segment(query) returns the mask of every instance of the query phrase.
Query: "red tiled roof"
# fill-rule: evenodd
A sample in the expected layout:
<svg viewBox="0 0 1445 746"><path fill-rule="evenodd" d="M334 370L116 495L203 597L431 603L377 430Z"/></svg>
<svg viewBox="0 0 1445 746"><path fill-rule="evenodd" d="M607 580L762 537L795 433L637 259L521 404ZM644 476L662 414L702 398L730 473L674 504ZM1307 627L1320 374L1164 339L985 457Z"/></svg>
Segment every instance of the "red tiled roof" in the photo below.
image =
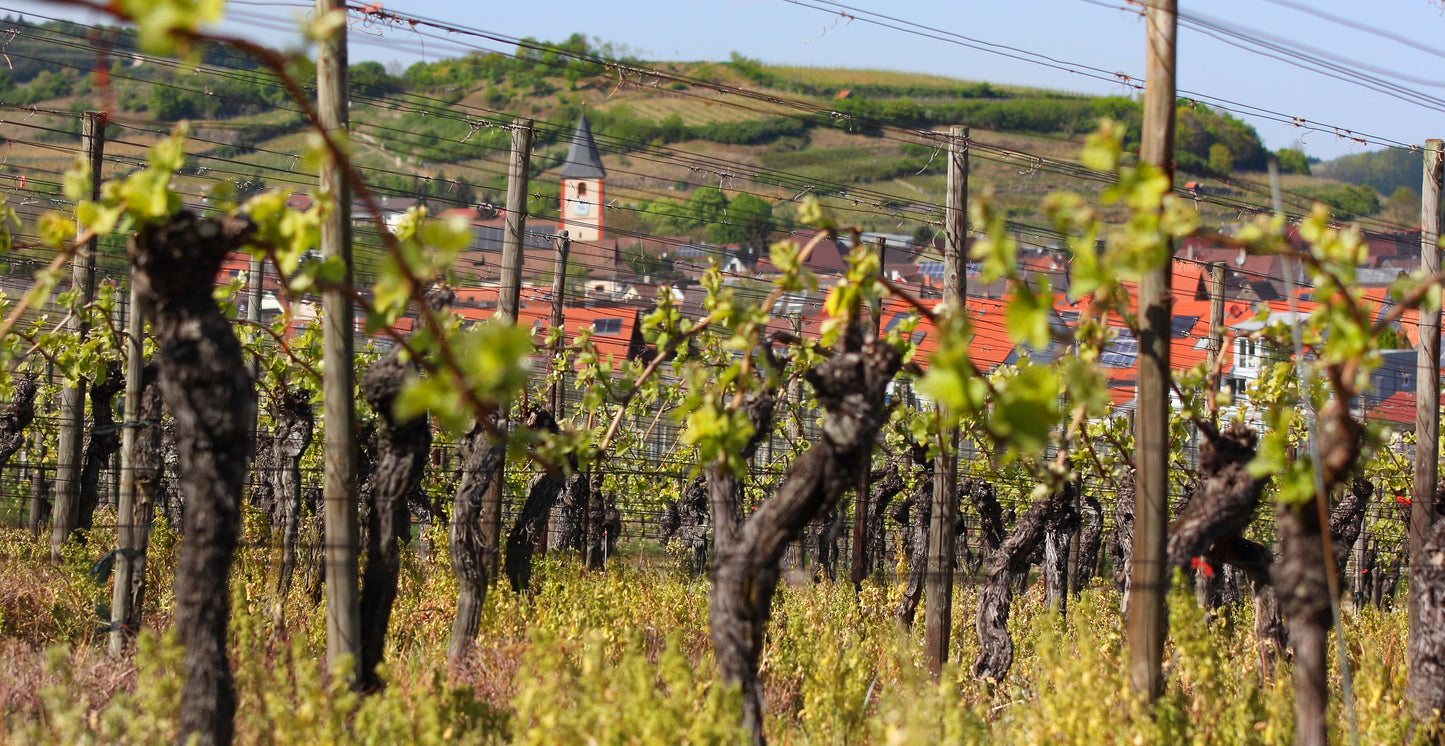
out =
<svg viewBox="0 0 1445 746"><path fill-rule="evenodd" d="M1399 391L1366 412L1366 419L1413 427L1416 422L1416 401L1415 393L1411 391Z"/></svg>

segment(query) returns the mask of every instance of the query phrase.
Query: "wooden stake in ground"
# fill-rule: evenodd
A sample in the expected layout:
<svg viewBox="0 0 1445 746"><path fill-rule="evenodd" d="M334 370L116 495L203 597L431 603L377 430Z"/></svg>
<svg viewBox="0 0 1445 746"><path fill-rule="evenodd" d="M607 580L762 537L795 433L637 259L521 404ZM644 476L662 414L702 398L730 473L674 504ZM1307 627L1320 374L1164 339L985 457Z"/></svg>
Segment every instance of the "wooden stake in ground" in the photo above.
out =
<svg viewBox="0 0 1445 746"><path fill-rule="evenodd" d="M949 633L951 622L955 538L958 433L955 427L942 434L943 448L934 471L933 507L930 515L927 575L925 589L925 645L931 669L936 675L948 657ZM966 307L966 281L965 266L969 161L968 157L969 133L968 127L952 126L948 145L947 202L944 217L945 238L943 300L962 313Z"/></svg>
<svg viewBox="0 0 1445 746"><path fill-rule="evenodd" d="M570 239L567 231L563 230L556 235L555 240L554 271L549 322L549 328L561 329L565 323L565 300L568 258L570 253ZM547 399L549 411L553 418L560 418L564 416L563 409L565 390L564 382L558 381L549 388ZM564 355L565 333L558 337L553 349L553 362Z"/></svg>
<svg viewBox="0 0 1445 746"><path fill-rule="evenodd" d="M260 323L260 309L262 298L264 275L264 265L259 257L252 257L248 265L247 278L248 283L245 319L253 325ZM260 370L261 358L260 354L252 354L249 360L249 369L254 381L260 381ZM256 433L259 410L259 396L258 404L252 415L251 433L254 441Z"/></svg>
<svg viewBox="0 0 1445 746"><path fill-rule="evenodd" d="M503 403L490 429L480 422L458 443L458 451L462 462L461 480L454 495L449 533L451 562L458 586L458 604L448 651L448 662L455 667L469 654L478 630L488 584L496 574L501 538L502 485L506 445L489 434L489 430L505 431L507 404ZM520 277L532 130L532 122L527 119L518 119L513 124L512 151L508 182L507 210L503 252L502 285L499 295L499 316L507 323L515 323L520 293Z"/></svg>
<svg viewBox="0 0 1445 746"><path fill-rule="evenodd" d="M135 506L136 486L134 471L137 423L140 414L143 356L143 315L139 302L136 282L132 279L129 294L129 310L126 333L126 369L121 458L121 489L117 509L117 553L114 565L114 585L112 597L109 649L112 656L119 656L136 630L126 628L134 616L130 607L133 570L135 566L135 555L139 543L136 539L137 525Z"/></svg>
<svg viewBox="0 0 1445 746"><path fill-rule="evenodd" d="M1210 309L1209 346L1207 360L1209 392L1217 395L1221 389L1221 382L1218 373L1218 361L1223 353L1224 307L1224 285L1226 265L1222 262L1215 262L1210 265Z"/></svg>
<svg viewBox="0 0 1445 746"><path fill-rule="evenodd" d="M1445 706L1445 636L1439 624L1445 617L1445 604L1439 597L1445 589L1445 573L1440 570L1439 559L1445 555L1445 538L1434 531L1439 446L1439 374L1441 310L1419 309L1416 425L1417 439L1409 527L1408 648L1409 668L1409 693L1418 715L1429 718ZM1440 270L1440 253L1437 243L1440 234L1442 175L1445 171L1441 139L1425 141L1422 189L1421 237L1422 269L1432 276Z"/></svg>
<svg viewBox="0 0 1445 746"><path fill-rule="evenodd" d="M1409 555L1412 567L1419 561L1421 550L1435 518L1435 496L1438 480L1440 387L1439 378L1441 310L1420 308L1419 313L1419 342L1417 350L1416 452L1414 462L1412 499L1410 510ZM1428 277L1440 272L1440 251L1437 245L1441 226L1442 162L1442 140L1430 139L1425 142L1421 222L1421 267ZM1409 634L1412 639L1418 630L1417 607L1420 589L1409 587Z"/></svg>
<svg viewBox="0 0 1445 746"><path fill-rule="evenodd" d="M499 317L509 324L515 324L518 316L521 272L524 255L524 243L533 125L531 119L519 118L512 125L512 134L501 273L498 301ZM495 477L490 483L482 499L481 537L488 576L494 579L498 567L502 536L501 525L505 464L504 458ZM505 402L500 408L502 416L498 418L498 428L504 432L508 429L506 413L510 406Z"/></svg>
<svg viewBox="0 0 1445 746"><path fill-rule="evenodd" d="M339 258L345 270L341 282L323 290L323 397L324 445L323 521L325 540L325 577L327 620L327 663L333 669L344 655L358 660L360 652L360 628L357 560L359 536L355 488L355 435L354 314L351 294L352 276L350 207L352 194L344 163L329 162L320 169L320 190L334 196L336 203L321 225L320 248L324 259ZM348 127L346 24L339 24L329 37L317 43L317 104L321 125L329 132L341 136ZM317 16L346 9L340 0L316 0Z"/></svg>
<svg viewBox="0 0 1445 746"><path fill-rule="evenodd" d="M1137 471L1132 576L1129 590L1127 632L1131 684L1137 694L1152 701L1162 690L1161 669L1166 620L1165 603L1166 579L1164 562L1168 515L1169 406L1171 305L1169 300L1171 261L1141 277L1138 293L1140 324L1135 462ZM1175 126L1176 0L1160 0L1150 5L1147 13L1146 90L1140 161L1161 169L1169 179L1173 179L1173 143Z"/></svg>
<svg viewBox="0 0 1445 746"><path fill-rule="evenodd" d="M55 500L52 516L51 549L51 563L59 563L63 544L75 530L79 521L80 483L83 444L85 381L63 387L61 398ZM103 166L105 113L85 112L82 117L82 148L86 155L92 179L91 199L98 200ZM72 287L81 291L77 302L82 306L90 304L94 299L96 238L92 238L76 253L72 267ZM90 328L77 317L70 317L66 329L77 336L76 345L81 344Z"/></svg>

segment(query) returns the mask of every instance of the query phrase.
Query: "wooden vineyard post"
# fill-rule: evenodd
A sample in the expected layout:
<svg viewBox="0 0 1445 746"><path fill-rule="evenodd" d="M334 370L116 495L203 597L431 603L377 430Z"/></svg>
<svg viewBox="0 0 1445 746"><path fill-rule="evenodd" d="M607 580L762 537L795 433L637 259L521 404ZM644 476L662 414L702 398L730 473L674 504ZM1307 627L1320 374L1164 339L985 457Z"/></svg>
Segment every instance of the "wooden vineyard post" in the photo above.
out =
<svg viewBox="0 0 1445 746"><path fill-rule="evenodd" d="M80 488L86 387L83 381L64 385L61 395L55 496L51 520L51 563L58 564L61 558L61 548L76 527L79 519ZM82 148L90 168L92 200L99 200L103 163L105 114L88 110L82 116ZM92 238L75 253L72 265L72 288L79 290L80 296L76 302L86 306L94 300L96 239ZM77 335L76 344L80 344L88 333L90 327L77 316L71 316L66 325L68 331Z"/></svg>
<svg viewBox="0 0 1445 746"><path fill-rule="evenodd" d="M555 243L554 267L549 328L562 329L565 323L565 315L564 311L568 260L570 252L570 238L567 231L563 230L556 235ZM547 403L554 418L561 420L565 393L565 385L563 381L558 381L552 385ZM557 339L552 353L554 366L557 359L565 354L565 333Z"/></svg>
<svg viewBox="0 0 1445 746"><path fill-rule="evenodd" d="M249 261L247 274L248 278L246 312L245 319L252 324L260 324L260 308L262 300L264 276L264 266L260 258L253 256ZM253 354L250 358L249 370L254 381L259 383L261 358L259 354ZM254 441L256 440L260 401L259 393L256 399L257 405L252 417L251 432Z"/></svg>
<svg viewBox="0 0 1445 746"><path fill-rule="evenodd" d="M567 270L570 252L570 238L567 230L561 230L555 237L554 270L549 324L549 328L560 330L552 351L552 361L554 370L558 359L565 359L565 301ZM554 419L560 421L564 415L567 375L564 371L547 391L546 404ZM551 509L548 518L542 522L535 544L535 552L544 553L549 545L551 529Z"/></svg>
<svg viewBox="0 0 1445 746"><path fill-rule="evenodd" d="M523 239L526 227L527 193L529 178L531 144L533 132L533 125L531 119L517 118L511 127L511 151L508 174L506 208L498 307L500 317L511 323L515 323L518 316L520 289L520 277L523 260Z"/></svg>
<svg viewBox="0 0 1445 746"><path fill-rule="evenodd" d="M352 285L351 212L352 193L344 162L331 161L320 168L320 187L337 201L321 225L320 245L323 259L339 258L345 268L342 282L323 290L323 386L324 452L323 519L325 535L325 576L327 623L327 664L334 671L344 655L360 660L360 624L358 582L358 520L355 499L354 321L353 302L349 292ZM317 97L321 126L334 136L343 135L348 127L346 24L338 24L330 36L317 42ZM318 17L336 11L345 12L345 5L339 0L315 0Z"/></svg>
<svg viewBox="0 0 1445 746"><path fill-rule="evenodd" d="M1436 517L1434 503L1438 480L1440 387L1439 377L1441 310L1437 307L1432 310L1420 309L1417 373L1416 428L1417 432L1409 531L1409 561L1411 568L1424 559L1423 549ZM1430 139L1425 142L1421 222L1421 267L1430 277L1440 271L1440 251L1437 245L1441 223L1442 158L1442 139ZM1408 586L1408 637L1412 645L1418 634L1420 595L1424 589L1411 582Z"/></svg>
<svg viewBox="0 0 1445 746"><path fill-rule="evenodd" d="M1136 694L1152 702L1162 690L1162 660L1165 629L1165 566L1169 441L1169 405L1171 305L1169 298L1172 259L1141 277L1138 293L1140 324L1137 407L1135 423L1135 528L1128 605L1127 635L1131 684ZM1161 169L1172 184L1175 119L1176 0L1161 0L1149 6L1146 24L1146 87L1140 161Z"/></svg>
<svg viewBox="0 0 1445 746"><path fill-rule="evenodd" d="M515 324L518 317L520 294L520 278L524 255L524 243L533 123L530 119L517 118L512 125L511 149L498 307L499 316L505 323ZM485 562L490 578L496 579L501 545L501 519L503 499L505 458L483 496L481 518L481 538L486 555ZM502 414L497 424L498 430L505 432L508 426L506 414L510 406L505 403L498 409Z"/></svg>
<svg viewBox="0 0 1445 746"><path fill-rule="evenodd" d="M126 328L126 372L123 414L122 447L120 455L121 486L117 507L117 552L114 564L114 585L112 598L109 649L111 656L121 656L129 639L135 634L135 630L125 628L132 618L138 618L131 609L133 571L136 567L134 552L144 543L136 539L137 531L146 531L148 526L138 526L135 508L136 484L134 471L137 425L140 415L143 358L143 312L139 303L136 283L132 276L129 294L129 309Z"/></svg>
<svg viewBox="0 0 1445 746"><path fill-rule="evenodd" d="M925 582L925 645L931 670L936 675L948 657L953 581L954 531L957 509L956 499L958 434L957 427L940 434L943 448L936 463L928 539L927 572ZM955 125L950 130L948 147L947 198L944 219L945 243L944 247L943 300L960 314L965 312L967 295L965 265L967 227L969 155L969 128Z"/></svg>

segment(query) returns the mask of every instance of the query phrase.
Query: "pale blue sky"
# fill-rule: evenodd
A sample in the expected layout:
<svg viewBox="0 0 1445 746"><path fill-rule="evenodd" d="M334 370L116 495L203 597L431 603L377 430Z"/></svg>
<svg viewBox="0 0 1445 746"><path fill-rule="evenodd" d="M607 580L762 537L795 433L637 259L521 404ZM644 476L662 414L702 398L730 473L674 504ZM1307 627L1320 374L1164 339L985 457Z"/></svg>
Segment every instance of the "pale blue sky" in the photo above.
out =
<svg viewBox="0 0 1445 746"><path fill-rule="evenodd" d="M557 40L576 32L627 45L642 56L663 59L726 59L731 50L772 63L906 70L1091 93L1130 93L1127 87L1026 63L773 0L635 0L624 2L565 0L472 4L428 0L392 1L384 8L515 36ZM1410 144L1445 135L1445 101L1434 103L1401 100L1234 47L1185 26L1180 28L1180 88ZM1182 3L1181 13L1202 15L1259 33L1304 43L1347 59L1352 70L1365 63L1380 69L1368 72L1424 94L1445 99L1445 76L1439 73L1445 58L1359 28L1363 24L1434 48L1445 35L1445 8L1428 0L1392 0L1370 4L1332 0L1218 0L1209 4ZM1024 3L935 2L927 0L854 0L858 7L990 42L1047 54L1057 59L1140 77L1143 73L1144 27L1136 12L1121 10L1122 0L1053 0ZM420 58L420 40L408 30L356 30L352 37L352 59L411 62ZM1248 117L1273 149L1300 142L1309 155L1326 158L1367 148L1344 138ZM285 35L266 29L260 15L284 21L299 12L292 4L262 2L231 6L246 22L229 27L277 45ZM0 6L35 13L63 13L44 3L0 1ZM1334 23L1293 7L1303 4L1354 23ZM427 57L449 56L442 42L427 40ZM1386 74L1412 74L1414 80L1400 80Z"/></svg>

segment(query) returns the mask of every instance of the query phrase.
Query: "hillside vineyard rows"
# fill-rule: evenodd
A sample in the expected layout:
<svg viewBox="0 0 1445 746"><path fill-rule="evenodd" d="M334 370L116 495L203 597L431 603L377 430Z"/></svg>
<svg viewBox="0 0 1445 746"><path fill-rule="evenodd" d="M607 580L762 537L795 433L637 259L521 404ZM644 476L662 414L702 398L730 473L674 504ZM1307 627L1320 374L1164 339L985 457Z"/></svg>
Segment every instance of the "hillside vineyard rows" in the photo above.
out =
<svg viewBox="0 0 1445 746"><path fill-rule="evenodd" d="M214 30L220 2L78 3L114 25L6 15L0 94L0 244L8 264L0 285L0 743L1040 744L1439 743L1445 736L1445 521L1438 520L1442 145L1356 135L1385 150L1322 164L1291 148L1271 153L1238 111L1175 91L1174 0L1148 6L1149 75L1132 96L1089 97L922 75L773 66L736 54L723 63L652 62L579 34L557 44L387 10L321 1L304 23L315 54L284 53ZM425 40L442 50L407 68L348 60L360 36L395 50ZM242 4L224 12L264 27L278 21Z"/></svg>

